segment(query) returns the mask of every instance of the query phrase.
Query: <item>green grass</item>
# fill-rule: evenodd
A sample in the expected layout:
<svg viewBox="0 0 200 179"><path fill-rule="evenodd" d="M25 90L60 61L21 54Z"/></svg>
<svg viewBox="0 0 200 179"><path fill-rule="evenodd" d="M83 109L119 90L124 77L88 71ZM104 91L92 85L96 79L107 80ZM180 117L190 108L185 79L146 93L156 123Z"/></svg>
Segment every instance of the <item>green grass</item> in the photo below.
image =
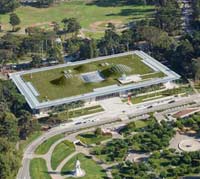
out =
<svg viewBox="0 0 200 179"><path fill-rule="evenodd" d="M84 31L83 34L84 32L85 36L90 38L97 39L97 40L102 38L103 36L104 38L104 32L88 32Z"/></svg>
<svg viewBox="0 0 200 179"><path fill-rule="evenodd" d="M53 170L55 170L62 161L68 156L75 151L75 147L74 147L73 143L70 142L66 140L62 142L57 145L54 150L51 157L51 165Z"/></svg>
<svg viewBox="0 0 200 179"><path fill-rule="evenodd" d="M36 159L32 159L30 163L30 173L31 179L51 179L50 174L49 176L45 160L41 158L34 158Z"/></svg>
<svg viewBox="0 0 200 179"><path fill-rule="evenodd" d="M136 122L135 120L136 129L143 128L147 126L151 121L145 120L146 121L142 120L137 120Z"/></svg>
<svg viewBox="0 0 200 179"><path fill-rule="evenodd" d="M111 138L113 136L111 135L100 135L96 136L94 133L95 132L87 132L89 133L84 133L77 136L78 140L79 139L84 143L88 145L93 144L97 144L103 141Z"/></svg>
<svg viewBox="0 0 200 179"><path fill-rule="evenodd" d="M68 111L61 112L57 114L57 117L62 120L66 120L67 119L81 116L86 115L93 114L95 113L104 111L102 107L98 105L99 106L94 106L82 109L75 110L67 112Z"/></svg>
<svg viewBox="0 0 200 179"><path fill-rule="evenodd" d="M75 163L77 159L77 157L81 164L81 168L86 172L86 174L83 178L82 176L81 179L104 179L106 177L106 173L102 171L102 168L91 159L87 157L82 154L78 154L78 155L74 157L66 163L62 169L62 173L63 175L71 173L74 169ZM67 178L70 179L72 179L72 177Z"/></svg>
<svg viewBox="0 0 200 179"><path fill-rule="evenodd" d="M54 136L48 139L40 145L38 147L35 152L35 153L40 155L45 154L49 151L50 147L58 140L64 137L64 134L61 134Z"/></svg>
<svg viewBox="0 0 200 179"><path fill-rule="evenodd" d="M165 76L164 73L160 72L156 72L158 73L149 74L142 76L142 79L157 78L160 78Z"/></svg>
<svg viewBox="0 0 200 179"><path fill-rule="evenodd" d="M33 141L39 137L42 133L41 131L36 131L30 135L26 140L21 140L20 142L20 146L19 144L20 151L22 151Z"/></svg>
<svg viewBox="0 0 200 179"><path fill-rule="evenodd" d="M120 74L112 74L103 81L98 83L84 83L82 79L81 79L79 74L98 70L101 71L107 71L115 64L123 64L130 67L132 70L130 74L146 74L151 73L154 71L142 62L140 57L136 55L128 55L122 57L112 58L105 60L93 62L85 64L55 69L34 73L32 75L28 74L22 76L25 81L30 81L33 85L40 93L39 100L44 101L48 99L51 100L67 97L84 94L86 93L93 92L93 89L103 87L110 85L119 84L117 80ZM63 79L63 71L67 70L71 70L72 78L68 79ZM111 64L108 66L102 66L101 63L106 63Z"/></svg>
<svg viewBox="0 0 200 179"><path fill-rule="evenodd" d="M160 92L156 92L154 93L141 96L135 96L137 97L133 96L131 99L131 102L134 104L136 104L147 101L161 98L173 95L175 95L183 93L189 94L192 93L192 89L189 87L179 87L179 88L167 90ZM124 100L124 102L127 102L127 100Z"/></svg>
<svg viewBox="0 0 200 179"><path fill-rule="evenodd" d="M69 2L63 2L48 8L37 8L26 6L22 6L15 11L21 20L21 27L25 27L32 26L35 24L52 22L53 21L60 22L64 18L74 17L78 19L84 28L90 28L91 24L97 21L119 20L125 23L134 20L144 19L150 16L154 13L155 7L153 6L131 5L127 6L105 7L101 7L94 5L87 5L85 0L74 0ZM2 15L1 20L4 25L4 29L10 29L9 20L9 15Z"/></svg>

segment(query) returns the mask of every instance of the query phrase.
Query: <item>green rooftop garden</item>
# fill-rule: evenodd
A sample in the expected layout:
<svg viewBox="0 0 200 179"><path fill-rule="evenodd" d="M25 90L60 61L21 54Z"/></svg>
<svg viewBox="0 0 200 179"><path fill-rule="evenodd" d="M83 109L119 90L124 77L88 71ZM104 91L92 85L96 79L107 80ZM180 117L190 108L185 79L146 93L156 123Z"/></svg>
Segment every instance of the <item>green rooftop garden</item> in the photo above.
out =
<svg viewBox="0 0 200 179"><path fill-rule="evenodd" d="M52 100L67 97L79 95L91 92L93 92L93 89L98 88L105 87L111 85L122 85L116 80L124 74L129 75L140 74L138 75L150 74L154 74L152 78L164 76L161 72L152 73L155 72L149 67L142 62L140 57L136 55L125 55L127 56L113 58L77 65L48 70L25 75L21 77L27 82L31 82L34 87L39 93L38 99L41 101ZM94 71L98 71L100 75L104 80L99 82L87 82L82 79L81 75L85 73L92 72L96 72ZM142 80L146 80L146 76L144 79L141 75Z"/></svg>

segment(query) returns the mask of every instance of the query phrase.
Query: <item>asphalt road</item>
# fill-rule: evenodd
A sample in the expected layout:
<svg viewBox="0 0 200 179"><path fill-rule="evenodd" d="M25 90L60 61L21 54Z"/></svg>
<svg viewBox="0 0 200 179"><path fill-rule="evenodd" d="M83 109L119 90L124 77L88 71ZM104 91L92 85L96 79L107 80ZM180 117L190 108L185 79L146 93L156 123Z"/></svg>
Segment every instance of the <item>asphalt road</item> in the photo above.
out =
<svg viewBox="0 0 200 179"><path fill-rule="evenodd" d="M17 177L17 179L30 179L29 167L30 161L33 157L34 152L37 147L46 140L51 137L61 133L71 133L81 129L96 126L102 125L107 123L111 123L116 124L117 120L119 116L126 115L130 117L142 116L148 113L153 112L164 110L171 108L175 108L175 107L188 104L193 103L195 102L200 104L200 100L196 101L196 100L200 99L200 96L197 94L186 97L182 97L174 98L175 102L171 103L168 102L170 101L164 101L156 102L148 102L144 104L136 105L132 106L128 106L126 110L121 111L120 109L114 109L113 111L100 113L89 117L81 117L77 118L74 122L64 124L60 126L53 128L47 132L45 132L42 136L38 138L30 144L28 145L29 146L25 149L23 157L22 166L19 171ZM131 120L127 119L119 123L126 123L131 122L129 121Z"/></svg>

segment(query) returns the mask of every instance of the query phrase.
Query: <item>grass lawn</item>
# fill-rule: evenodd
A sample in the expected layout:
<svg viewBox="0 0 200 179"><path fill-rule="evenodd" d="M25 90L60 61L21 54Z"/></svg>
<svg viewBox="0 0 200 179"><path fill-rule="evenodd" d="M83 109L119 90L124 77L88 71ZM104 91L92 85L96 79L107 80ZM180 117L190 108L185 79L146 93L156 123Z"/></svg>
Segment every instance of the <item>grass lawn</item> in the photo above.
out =
<svg viewBox="0 0 200 179"><path fill-rule="evenodd" d="M77 117L85 115L93 114L95 113L104 111L104 110L101 106L97 105L98 106L94 106L82 109L75 110L67 112L68 111L61 112L57 114L57 117L60 119L65 120L71 118Z"/></svg>
<svg viewBox="0 0 200 179"><path fill-rule="evenodd" d="M98 61L93 62L80 65L70 66L56 69L48 70L31 74L27 74L21 77L26 81L30 81L33 85L39 92L40 96L38 97L40 101L44 101L48 99L51 100L67 97L84 94L86 93L93 92L93 89L107 86L116 84L120 84L117 80L121 74L112 73L110 70L115 65L121 64L125 65L131 69L131 72L127 73L130 75L137 74L146 74L151 73L154 71L142 62L140 57L136 55L127 55L127 56L112 58L104 60ZM96 71L98 70L101 71L105 78L105 80L101 82L95 83L86 83L81 79L80 74L89 72ZM72 76L71 78L65 78L63 72L69 70ZM52 84L56 81L59 84ZM109 65L101 65L106 63Z"/></svg>
<svg viewBox="0 0 200 179"><path fill-rule="evenodd" d="M32 159L30 163L30 173L31 179L51 179L50 175L46 172L48 172L47 169L46 163L44 159L40 158L34 158L36 159Z"/></svg>
<svg viewBox="0 0 200 179"><path fill-rule="evenodd" d="M130 21L135 20L143 19L149 17L153 14L155 10L154 6L131 5L117 6L114 7L110 6L106 7L102 7L95 5L91 5L87 4L88 0L74 0L67 2L63 2L48 8L37 8L26 6L22 6L15 11L21 20L21 27L26 27L30 26L43 24L44 27L46 22L47 24L53 21L60 22L64 18L74 17L78 19L84 28L90 28L91 24L98 21L104 21L115 20L122 21L122 23L126 23ZM2 15L2 22L5 30L7 30L11 28L9 24L9 15Z"/></svg>
<svg viewBox="0 0 200 179"><path fill-rule="evenodd" d="M106 174L100 166L95 162L91 159L87 157L82 154L78 154L78 155L74 157L66 163L62 169L62 173L63 175L68 174L70 174L74 169L75 164L77 157L81 164L81 168L86 172L86 174L83 178L82 176L81 179L104 179L106 176ZM71 177L67 179L72 179L72 177Z"/></svg>
<svg viewBox="0 0 200 179"><path fill-rule="evenodd" d="M97 39L97 40L102 38L103 37L105 33L103 32L90 32L84 31L83 34L84 32L85 36L90 38Z"/></svg>
<svg viewBox="0 0 200 179"><path fill-rule="evenodd" d="M147 126L151 121L149 120L150 121L146 120L145 121L143 120L139 120L135 121L135 123L136 129L143 128Z"/></svg>
<svg viewBox="0 0 200 179"><path fill-rule="evenodd" d="M74 147L73 143L70 142L66 140L62 142L57 145L54 150L51 157L51 163L52 169L54 169L55 170L62 161L69 155L75 151L75 147Z"/></svg>
<svg viewBox="0 0 200 179"><path fill-rule="evenodd" d="M134 121L129 123L122 129L121 129L120 133L122 134L129 135L133 132L134 132L140 129L144 128L152 123L152 120L136 120L138 121Z"/></svg>
<svg viewBox="0 0 200 179"><path fill-rule="evenodd" d="M20 151L22 151L33 141L39 137L42 133L41 131L36 131L30 135L26 140L21 140L20 142L20 146L19 144Z"/></svg>
<svg viewBox="0 0 200 179"><path fill-rule="evenodd" d="M80 134L77 136L83 143L90 145L91 144L96 144L100 143L100 142L111 138L113 136L111 135L101 135L97 136L93 133L95 132L90 132L86 133Z"/></svg>
<svg viewBox="0 0 200 179"><path fill-rule="evenodd" d="M134 96L131 98L131 102L134 104L135 104L151 100L156 99L157 99L165 97L179 94L184 93L188 94L192 93L192 89L189 87L179 87L179 88L167 90L160 92L156 92L154 93L141 96ZM127 100L124 100L124 102L127 102Z"/></svg>
<svg viewBox="0 0 200 179"><path fill-rule="evenodd" d="M48 139L40 145L38 147L35 152L35 153L40 155L45 154L49 151L50 147L58 140L64 137L64 134L61 134L54 136Z"/></svg>

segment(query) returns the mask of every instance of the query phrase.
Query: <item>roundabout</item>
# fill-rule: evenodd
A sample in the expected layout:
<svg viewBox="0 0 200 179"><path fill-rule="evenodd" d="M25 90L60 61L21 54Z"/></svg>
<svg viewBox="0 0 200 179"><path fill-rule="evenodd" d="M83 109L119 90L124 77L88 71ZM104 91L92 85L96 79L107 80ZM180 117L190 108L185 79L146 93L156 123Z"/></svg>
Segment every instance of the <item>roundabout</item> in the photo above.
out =
<svg viewBox="0 0 200 179"><path fill-rule="evenodd" d="M185 139L187 140L182 140L179 144L180 151L181 150L187 152L191 152L200 150L200 141L196 139Z"/></svg>

